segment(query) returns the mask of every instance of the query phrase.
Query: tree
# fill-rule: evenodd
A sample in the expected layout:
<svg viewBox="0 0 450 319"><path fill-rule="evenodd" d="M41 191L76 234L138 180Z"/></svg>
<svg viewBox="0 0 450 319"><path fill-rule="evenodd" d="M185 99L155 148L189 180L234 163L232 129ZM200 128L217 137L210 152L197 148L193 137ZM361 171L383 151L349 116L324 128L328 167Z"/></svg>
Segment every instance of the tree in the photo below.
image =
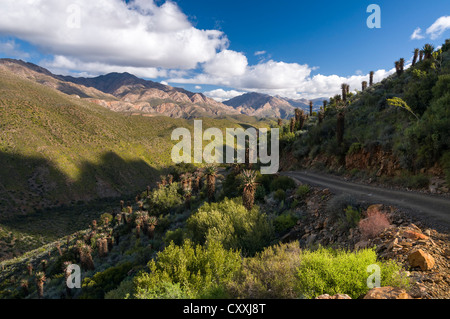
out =
<svg viewBox="0 0 450 319"><path fill-rule="evenodd" d="M43 295L44 283L46 280L45 274L42 272L38 272L36 275L36 280L37 294L39 299L43 299Z"/></svg>
<svg viewBox="0 0 450 319"><path fill-rule="evenodd" d="M412 62L412 66L415 66L416 63L419 55L419 50L417 47L414 51L413 61Z"/></svg>
<svg viewBox="0 0 450 319"><path fill-rule="evenodd" d="M218 170L216 166L212 164L210 164L205 167L205 172L207 188L207 193L208 201L211 202L215 199L215 190L217 174Z"/></svg>
<svg viewBox="0 0 450 319"><path fill-rule="evenodd" d="M303 112L298 108L296 108L295 111L295 119L296 123L299 123Z"/></svg>
<svg viewBox="0 0 450 319"><path fill-rule="evenodd" d="M405 62L404 58L400 58L399 63L400 74L403 74L404 70Z"/></svg>
<svg viewBox="0 0 450 319"><path fill-rule="evenodd" d="M295 118L291 118L290 121L290 132L293 133L295 132Z"/></svg>
<svg viewBox="0 0 450 319"><path fill-rule="evenodd" d="M365 91L367 89L367 85L368 85L367 81L363 81L362 84L362 91Z"/></svg>
<svg viewBox="0 0 450 319"><path fill-rule="evenodd" d="M421 50L419 52L419 62L421 62L423 60L424 52L425 51Z"/></svg>
<svg viewBox="0 0 450 319"><path fill-rule="evenodd" d="M435 48L434 47L433 45L429 44L425 44L424 48L423 46L424 58L427 59L431 59Z"/></svg>
<svg viewBox="0 0 450 319"><path fill-rule="evenodd" d="M257 176L256 171L252 170L243 170L241 174L242 179L244 188L242 197L243 201L243 204L249 212L253 209L255 193L257 186L256 180Z"/></svg>
<svg viewBox="0 0 450 319"><path fill-rule="evenodd" d="M349 85L348 85L345 83L344 82L341 86L342 94L342 99L345 104L347 101L347 96L349 89Z"/></svg>
<svg viewBox="0 0 450 319"><path fill-rule="evenodd" d="M370 74L370 78L369 85L370 87L373 86L374 71L371 71Z"/></svg>

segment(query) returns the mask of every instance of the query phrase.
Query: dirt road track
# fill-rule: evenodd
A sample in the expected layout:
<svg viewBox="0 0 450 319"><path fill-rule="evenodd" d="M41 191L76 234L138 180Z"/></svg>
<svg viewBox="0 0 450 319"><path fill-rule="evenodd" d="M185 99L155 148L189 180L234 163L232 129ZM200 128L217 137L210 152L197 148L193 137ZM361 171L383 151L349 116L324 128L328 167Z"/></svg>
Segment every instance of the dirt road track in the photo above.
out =
<svg viewBox="0 0 450 319"><path fill-rule="evenodd" d="M362 201L370 203L381 203L395 206L406 209L410 213L419 217L423 220L429 222L434 226L438 225L446 230L450 230L450 199L432 195L428 195L414 192L388 189L346 181L340 178L328 175L315 173L304 171L298 171L294 172L282 172L281 175L285 175L312 186L327 188L334 193L339 194L349 194Z"/></svg>

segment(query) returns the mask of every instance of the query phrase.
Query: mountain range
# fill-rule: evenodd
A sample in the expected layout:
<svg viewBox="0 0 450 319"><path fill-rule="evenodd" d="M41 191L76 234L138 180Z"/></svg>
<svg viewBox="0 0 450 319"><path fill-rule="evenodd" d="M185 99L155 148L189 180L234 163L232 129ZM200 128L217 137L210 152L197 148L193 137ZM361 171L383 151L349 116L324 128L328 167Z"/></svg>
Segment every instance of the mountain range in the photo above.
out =
<svg viewBox="0 0 450 319"><path fill-rule="evenodd" d="M112 73L90 78L55 75L48 70L37 65L20 60L8 59L0 59L0 68L8 70L15 74L52 88L69 95L95 103L116 112L128 113L133 115L152 116L162 115L175 118L216 117L241 114L258 117L287 119L293 116L296 108L300 108L309 111L309 101L304 99L297 100L251 92L221 103L200 93L191 92L181 88L177 88L152 81L142 79L128 73ZM324 99L315 99L314 104L314 110L318 109Z"/></svg>

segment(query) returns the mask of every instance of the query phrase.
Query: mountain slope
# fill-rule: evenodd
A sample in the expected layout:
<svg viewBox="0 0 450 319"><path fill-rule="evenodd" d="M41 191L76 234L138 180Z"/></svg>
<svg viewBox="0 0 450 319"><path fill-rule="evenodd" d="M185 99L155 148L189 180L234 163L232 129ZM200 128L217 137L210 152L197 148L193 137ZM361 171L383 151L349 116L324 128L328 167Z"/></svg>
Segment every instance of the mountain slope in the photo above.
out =
<svg viewBox="0 0 450 319"><path fill-rule="evenodd" d="M131 116L114 112L80 98L62 93L52 88L17 75L4 68L0 68L0 216L8 213L27 212L77 201L131 194L146 187L156 177L160 175L159 170L165 166L172 165L170 154L173 143L170 138L172 130L179 127L193 128L192 121L162 117L153 117ZM204 118L204 127L236 127L244 124L241 118L234 120L231 116L223 120Z"/></svg>
<svg viewBox="0 0 450 319"><path fill-rule="evenodd" d="M140 79L128 73L113 73L92 78L78 78L56 75L45 69L36 65L18 60L6 59L0 59L0 68L11 71L15 74L53 88L70 95L75 95L117 112L123 112L150 116L161 115L177 118L188 118L208 116L212 117L230 114L240 114L234 109L207 97L202 94L190 92L179 88L175 88L151 81Z"/></svg>

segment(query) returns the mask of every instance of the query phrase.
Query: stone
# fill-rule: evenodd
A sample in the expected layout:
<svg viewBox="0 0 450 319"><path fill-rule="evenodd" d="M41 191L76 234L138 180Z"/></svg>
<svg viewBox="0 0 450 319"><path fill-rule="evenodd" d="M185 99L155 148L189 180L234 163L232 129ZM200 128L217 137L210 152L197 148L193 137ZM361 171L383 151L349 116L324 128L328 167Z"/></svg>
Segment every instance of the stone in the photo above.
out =
<svg viewBox="0 0 450 319"><path fill-rule="evenodd" d="M414 299L404 290L399 288L387 286L388 287L375 288L370 290L363 299Z"/></svg>
<svg viewBox="0 0 450 319"><path fill-rule="evenodd" d="M409 238L415 240L428 240L429 238L429 237L423 234L413 231L409 230L405 230L402 234L403 237Z"/></svg>
<svg viewBox="0 0 450 319"><path fill-rule="evenodd" d="M410 253L408 257L408 261L409 263L412 268L419 267L423 271L427 271L433 269L435 265L435 259L429 254L420 249L419 249Z"/></svg>
<svg viewBox="0 0 450 319"><path fill-rule="evenodd" d="M314 299L352 299L351 297L345 294L337 294L333 296L330 296L329 294L325 294L320 296Z"/></svg>

